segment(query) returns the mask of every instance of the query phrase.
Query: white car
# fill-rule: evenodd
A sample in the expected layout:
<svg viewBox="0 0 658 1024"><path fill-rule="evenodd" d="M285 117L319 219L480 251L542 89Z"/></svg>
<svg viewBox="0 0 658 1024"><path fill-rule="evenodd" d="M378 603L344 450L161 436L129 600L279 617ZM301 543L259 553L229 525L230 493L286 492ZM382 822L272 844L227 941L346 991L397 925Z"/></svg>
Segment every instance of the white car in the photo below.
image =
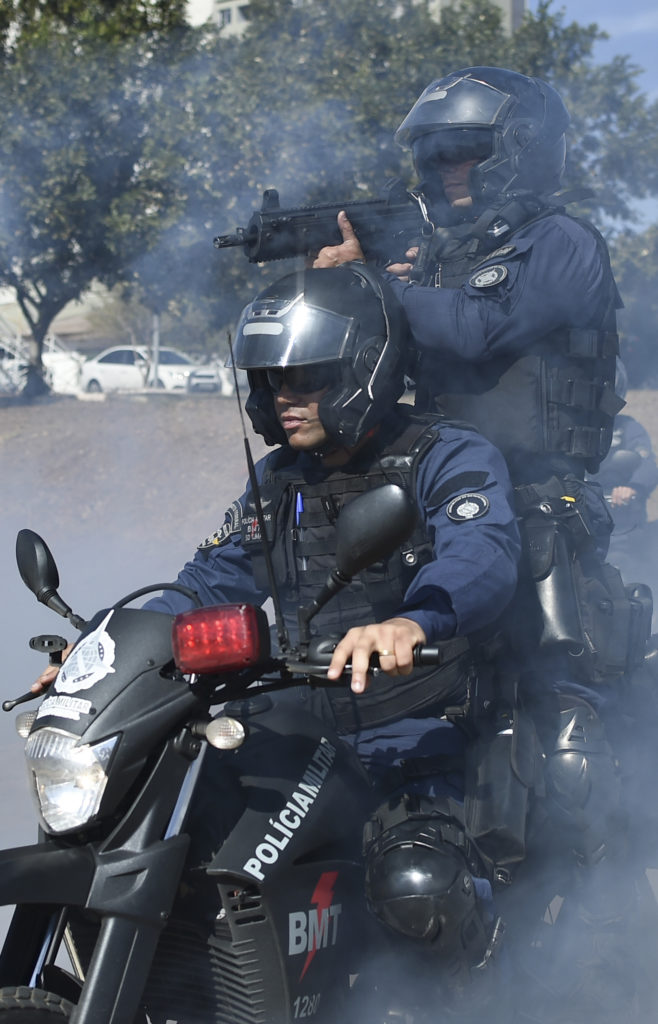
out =
<svg viewBox="0 0 658 1024"><path fill-rule="evenodd" d="M148 357L148 351L145 347L115 346L86 361L82 368L80 376L80 388L88 392L99 392L123 390L139 390L150 387L172 390L198 391L203 390L216 391L221 389L222 382L216 367L196 364L190 357L176 349L165 347L160 348L157 370Z"/></svg>
<svg viewBox="0 0 658 1024"><path fill-rule="evenodd" d="M145 387L148 368L146 349L127 346L116 346L101 352L98 356L87 359L81 368L79 384L81 389L91 393L120 390L137 390Z"/></svg>

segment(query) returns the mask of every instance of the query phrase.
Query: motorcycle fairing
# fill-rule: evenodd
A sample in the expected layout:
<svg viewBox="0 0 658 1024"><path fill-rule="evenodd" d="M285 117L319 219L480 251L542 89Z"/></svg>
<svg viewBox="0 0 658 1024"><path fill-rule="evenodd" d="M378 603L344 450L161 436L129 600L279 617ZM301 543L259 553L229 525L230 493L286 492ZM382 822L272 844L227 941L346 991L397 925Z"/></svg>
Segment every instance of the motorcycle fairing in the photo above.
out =
<svg viewBox="0 0 658 1024"><path fill-rule="evenodd" d="M217 882L221 901L213 937L208 941L213 955L232 966L228 974L240 974L245 956L249 965L238 992L225 992L217 1002L225 1007L214 1019L221 1024L241 1019L242 1001L258 991L264 1015L252 1019L285 1024L306 1013L319 1023L335 1024L337 990L342 984L346 992L362 947L361 932L367 913L364 903L360 832L371 803L369 780L351 747L346 746L326 723L305 711L293 697L261 713L241 715L239 707L231 705L231 715L241 719L249 731L246 747L227 758L240 788L242 810L207 869L209 876ZM266 843L270 862L256 868L252 862Z"/></svg>

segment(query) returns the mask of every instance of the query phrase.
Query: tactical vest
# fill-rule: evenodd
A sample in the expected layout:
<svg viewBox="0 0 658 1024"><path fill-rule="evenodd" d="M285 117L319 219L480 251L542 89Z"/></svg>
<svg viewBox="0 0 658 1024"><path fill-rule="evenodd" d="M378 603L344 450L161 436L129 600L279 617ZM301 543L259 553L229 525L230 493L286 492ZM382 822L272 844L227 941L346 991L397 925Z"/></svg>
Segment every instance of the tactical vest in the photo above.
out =
<svg viewBox="0 0 658 1024"><path fill-rule="evenodd" d="M408 407L401 406L382 428L381 435L343 468L334 470L301 471L298 454L286 446L268 456L261 489L261 500L266 513L274 575L281 588L283 618L292 637L297 634L297 606L311 603L335 566L336 521L341 509L361 493L394 482L415 496L416 468L425 453L437 440L436 415L415 416ZM357 697L347 688L326 690L339 731L347 732L429 712L463 700L466 674L471 660L468 641L463 637L444 642L441 669L419 670L406 677L392 677L382 674L365 693ZM354 625L381 621L395 615L410 583L420 568L435 556L422 519L410 538L387 559L361 572L346 589L336 595L311 622L315 635L340 637ZM244 525L241 544L250 552L255 582L268 589L266 568L259 537Z"/></svg>
<svg viewBox="0 0 658 1024"><path fill-rule="evenodd" d="M531 340L523 355L500 356L482 363L425 355L421 358L417 402L419 408L435 407L448 418L458 418L473 424L504 453L514 483L528 483L572 473L582 478L585 470L594 474L610 446L614 416L624 404L614 393L616 358L619 350L615 310L619 302L605 241L588 222L579 221L596 239L606 281L604 295L591 324L579 328L567 326ZM484 270L510 251L506 244L492 251L493 244L469 236L437 258L430 284L437 287L461 288L478 269ZM528 216L525 225L557 212L545 210L538 215ZM439 381L440 392L430 393L429 380Z"/></svg>

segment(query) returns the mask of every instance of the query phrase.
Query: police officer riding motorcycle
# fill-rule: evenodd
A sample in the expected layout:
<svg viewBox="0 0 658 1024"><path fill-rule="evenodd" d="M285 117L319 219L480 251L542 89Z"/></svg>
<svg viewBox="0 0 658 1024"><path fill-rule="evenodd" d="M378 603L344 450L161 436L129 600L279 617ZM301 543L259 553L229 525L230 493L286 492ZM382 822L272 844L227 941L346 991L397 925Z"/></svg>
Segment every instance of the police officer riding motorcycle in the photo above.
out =
<svg viewBox="0 0 658 1024"><path fill-rule="evenodd" d="M496 980L493 966L503 930L492 903L493 847L481 851L468 833L463 806L463 778L471 759L469 738L471 710L478 686L492 686L490 657L499 642L494 622L514 591L519 546L507 472L498 452L472 429L452 426L432 413L418 415L408 403L400 402L409 350L406 324L386 284L366 267L355 265L337 270L292 274L266 289L246 308L238 327L233 359L248 374L250 392L245 407L256 431L277 448L259 464L259 488L274 578L278 580L285 631L312 646L297 608L310 605L335 562L335 522L359 493L394 481L415 497L421 513L416 529L389 558L365 570L313 618L314 628L335 643L355 625L386 622L393 616L436 616L438 628L424 631L438 638L440 668L421 668L409 675L380 673L366 692L357 694L342 686L313 693L308 700L358 752L381 799L364 831L367 901L391 947L391 963L406 981L416 976L414 1021L426 1020L439 991L454 1013L492 1000ZM253 505L248 497L232 505L223 528L207 540L179 577L208 601L226 582L227 559L239 587L266 594L269 572ZM289 435L304 412L281 413L282 397L299 389L318 395L318 415L326 433L313 450L298 450ZM389 973L379 960L358 979L370 1014L375 1000L390 1007ZM177 611L177 593L150 607ZM377 651L382 668L390 664L391 650ZM331 649L314 651L314 658L331 658ZM424 612L427 587L435 595ZM499 757L509 759L505 738Z"/></svg>

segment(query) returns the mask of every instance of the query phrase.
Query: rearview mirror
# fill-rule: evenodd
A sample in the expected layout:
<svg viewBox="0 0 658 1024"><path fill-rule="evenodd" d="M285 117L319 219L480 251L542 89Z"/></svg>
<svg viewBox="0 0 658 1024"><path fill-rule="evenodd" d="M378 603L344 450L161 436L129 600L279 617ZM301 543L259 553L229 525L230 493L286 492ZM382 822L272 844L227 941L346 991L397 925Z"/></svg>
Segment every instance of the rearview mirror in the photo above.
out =
<svg viewBox="0 0 658 1024"><path fill-rule="evenodd" d="M418 518L418 511L415 502L403 488L394 484L386 484L358 496L342 509L337 520L336 566L330 574L322 590L310 605L298 609L300 643L307 644L309 636L308 625L311 619L333 596L350 583L354 575L371 565L390 556L401 543L411 535Z"/></svg>
<svg viewBox="0 0 658 1024"><path fill-rule="evenodd" d="M360 495L343 508L338 518L337 529L336 566L341 575L350 578L369 566L389 556L411 533L416 525L418 514L416 504L402 487L394 484L387 484Z"/></svg>

